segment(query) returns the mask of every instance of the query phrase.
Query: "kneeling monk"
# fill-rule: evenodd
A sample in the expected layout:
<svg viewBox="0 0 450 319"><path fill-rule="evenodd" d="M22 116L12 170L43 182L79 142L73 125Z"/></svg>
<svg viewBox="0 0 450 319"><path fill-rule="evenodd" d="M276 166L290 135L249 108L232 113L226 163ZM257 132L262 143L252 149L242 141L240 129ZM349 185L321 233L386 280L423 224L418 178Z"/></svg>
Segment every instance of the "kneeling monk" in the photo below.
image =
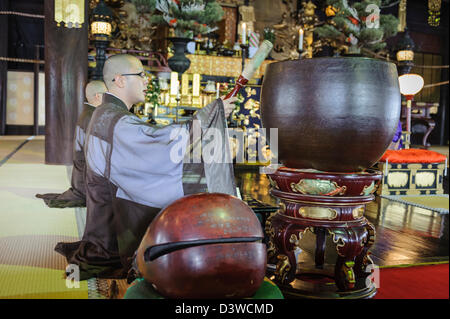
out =
<svg viewBox="0 0 450 319"><path fill-rule="evenodd" d="M73 167L71 181L71 187L61 194L57 193L36 194L36 198L42 198L49 207L55 208L78 207L86 207L85 168L84 143L86 130L90 121L95 108L101 104L103 95L107 90L103 81L93 80L86 85L85 92L86 98L88 102L84 104L83 110L77 121L76 125L73 152Z"/></svg>
<svg viewBox="0 0 450 319"><path fill-rule="evenodd" d="M161 209L184 195L205 191L225 193L235 195L236 191L226 128L226 118L234 108L234 98L226 100L218 99L197 112L191 121L160 127L146 123L128 111L132 105L144 101L148 80L140 60L130 55L121 54L110 57L105 63L103 73L108 92L104 94L103 102L94 112L87 130L85 146L86 168L86 186L87 215L85 231L81 241L72 243L58 243L55 250L65 256L68 262L79 266L81 281L91 277L108 278L125 278L131 264L131 258L141 241L149 224ZM207 162L205 153L199 163L188 163L182 159L197 145L211 150L211 144L220 146L214 150L213 160ZM193 138L196 126L201 131L200 138ZM214 137L206 140L205 135Z"/></svg>

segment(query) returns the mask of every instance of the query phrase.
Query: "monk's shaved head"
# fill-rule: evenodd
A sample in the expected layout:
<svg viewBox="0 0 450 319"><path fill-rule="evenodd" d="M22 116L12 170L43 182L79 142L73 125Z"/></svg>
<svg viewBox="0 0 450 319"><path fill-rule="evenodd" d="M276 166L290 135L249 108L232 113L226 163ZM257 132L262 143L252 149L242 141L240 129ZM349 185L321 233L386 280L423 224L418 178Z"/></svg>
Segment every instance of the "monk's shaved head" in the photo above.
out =
<svg viewBox="0 0 450 319"><path fill-rule="evenodd" d="M113 84L113 80L116 75L124 74L132 72L136 72L136 70L142 70L142 65L139 59L131 55L127 54L118 54L109 57L105 62L103 70L103 77L106 85L108 89L112 89L111 88Z"/></svg>
<svg viewBox="0 0 450 319"><path fill-rule="evenodd" d="M105 62L103 70L103 78L109 93L123 101L129 110L134 104L144 102L145 100L148 82L148 78L140 60L134 56L127 54L118 54L108 58Z"/></svg>
<svg viewBox="0 0 450 319"><path fill-rule="evenodd" d="M95 104L95 99L98 98L98 95L102 95L103 93L107 92L107 89L104 82L102 81L95 80L90 82L86 85L85 92L86 97L87 101L91 104Z"/></svg>

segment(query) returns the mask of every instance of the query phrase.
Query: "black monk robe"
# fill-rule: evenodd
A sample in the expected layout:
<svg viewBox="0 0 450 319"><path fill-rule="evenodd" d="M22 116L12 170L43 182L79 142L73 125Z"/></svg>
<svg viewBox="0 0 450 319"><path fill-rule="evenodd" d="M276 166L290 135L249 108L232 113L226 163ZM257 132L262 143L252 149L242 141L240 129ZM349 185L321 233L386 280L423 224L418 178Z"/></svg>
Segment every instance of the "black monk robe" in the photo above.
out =
<svg viewBox="0 0 450 319"><path fill-rule="evenodd" d="M93 114L95 107L88 103L84 103L84 108L78 119L76 126L73 151L73 167L71 181L71 187L61 194L57 193L37 194L35 197L42 198L49 207L55 208L78 207L86 207L85 174L85 165L84 146L86 130Z"/></svg>
<svg viewBox="0 0 450 319"><path fill-rule="evenodd" d="M185 195L206 191L226 193L234 196L236 192L222 100L218 99L197 112L192 121L160 127L146 123L128 111L125 104L113 95L106 93L103 100L103 104L96 109L87 130L85 147L87 191L86 195L87 207L86 227L81 241L72 243L58 243L55 250L65 256L69 264L77 264L80 270L80 281L91 277L108 278L125 278L130 267L133 254L138 247L148 226L161 209ZM198 149L200 145L206 152L199 156ZM195 158L189 161L187 159L191 153Z"/></svg>

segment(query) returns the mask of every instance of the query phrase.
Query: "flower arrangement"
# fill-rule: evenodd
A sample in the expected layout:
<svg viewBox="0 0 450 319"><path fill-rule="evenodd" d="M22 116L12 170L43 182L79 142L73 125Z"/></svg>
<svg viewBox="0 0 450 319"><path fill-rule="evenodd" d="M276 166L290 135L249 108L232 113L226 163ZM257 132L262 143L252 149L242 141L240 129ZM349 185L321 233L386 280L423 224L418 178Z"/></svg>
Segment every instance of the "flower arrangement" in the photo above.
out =
<svg viewBox="0 0 450 319"><path fill-rule="evenodd" d="M151 104L153 109L155 106L159 106L159 98L161 91L159 79L156 76L152 75L147 88L146 97L145 101Z"/></svg>
<svg viewBox="0 0 450 319"><path fill-rule="evenodd" d="M272 44L275 43L275 39L276 37L275 32L276 31L270 28L266 27L265 29L264 27L263 35L264 39L270 41Z"/></svg>
<svg viewBox="0 0 450 319"><path fill-rule="evenodd" d="M222 19L224 13L221 6L214 0L132 0L136 7L138 12L143 13L152 13L151 22L158 25L167 25L175 30L175 36L191 38L199 34L206 34L218 29L213 25Z"/></svg>

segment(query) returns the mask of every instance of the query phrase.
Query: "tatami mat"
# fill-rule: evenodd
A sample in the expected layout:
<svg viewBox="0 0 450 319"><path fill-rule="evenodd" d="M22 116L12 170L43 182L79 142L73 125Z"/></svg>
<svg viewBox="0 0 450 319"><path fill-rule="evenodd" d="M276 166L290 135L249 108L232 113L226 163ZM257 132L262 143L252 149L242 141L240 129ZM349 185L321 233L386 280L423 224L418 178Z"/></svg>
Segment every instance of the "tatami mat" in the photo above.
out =
<svg viewBox="0 0 450 319"><path fill-rule="evenodd" d="M45 141L43 136L36 136L22 147L22 148L9 159L7 163L10 164L24 163L31 164L45 164Z"/></svg>
<svg viewBox="0 0 450 319"><path fill-rule="evenodd" d="M81 282L79 288L70 288L66 286L66 280L64 274L67 264L65 258L54 251L55 245L61 241L76 241L79 237L75 209L49 209L42 200L35 198L35 193L62 192L70 186L66 166L52 165L44 165L44 139L40 137L30 139L24 144L26 137L7 138L0 139L0 152L3 163L0 167L0 298L88 298L88 291L87 282ZM21 149L16 148L22 144Z"/></svg>
<svg viewBox="0 0 450 319"><path fill-rule="evenodd" d="M11 153L18 147L19 147L23 140L13 139L0 139L0 161L5 158L5 157Z"/></svg>
<svg viewBox="0 0 450 319"><path fill-rule="evenodd" d="M17 299L28 298L75 299L122 298L128 286L125 280L106 280L92 279L81 282L79 288L66 286L65 271L67 263L64 257L54 251L55 244L62 241L71 242L79 240L83 233L86 216L86 208L48 208L41 199L35 198L35 193L57 193L65 190L70 186L71 167L60 165L45 165L45 141L43 136L34 137L22 136L0 136L0 198L0 299L10 298Z"/></svg>
<svg viewBox="0 0 450 319"><path fill-rule="evenodd" d="M44 299L48 298L55 299L64 299L68 298L87 299L88 295L86 282L80 282L80 288L66 288L66 280L63 275L63 271L59 269L40 268L36 267L12 265L0 265L0 298L17 299Z"/></svg>

